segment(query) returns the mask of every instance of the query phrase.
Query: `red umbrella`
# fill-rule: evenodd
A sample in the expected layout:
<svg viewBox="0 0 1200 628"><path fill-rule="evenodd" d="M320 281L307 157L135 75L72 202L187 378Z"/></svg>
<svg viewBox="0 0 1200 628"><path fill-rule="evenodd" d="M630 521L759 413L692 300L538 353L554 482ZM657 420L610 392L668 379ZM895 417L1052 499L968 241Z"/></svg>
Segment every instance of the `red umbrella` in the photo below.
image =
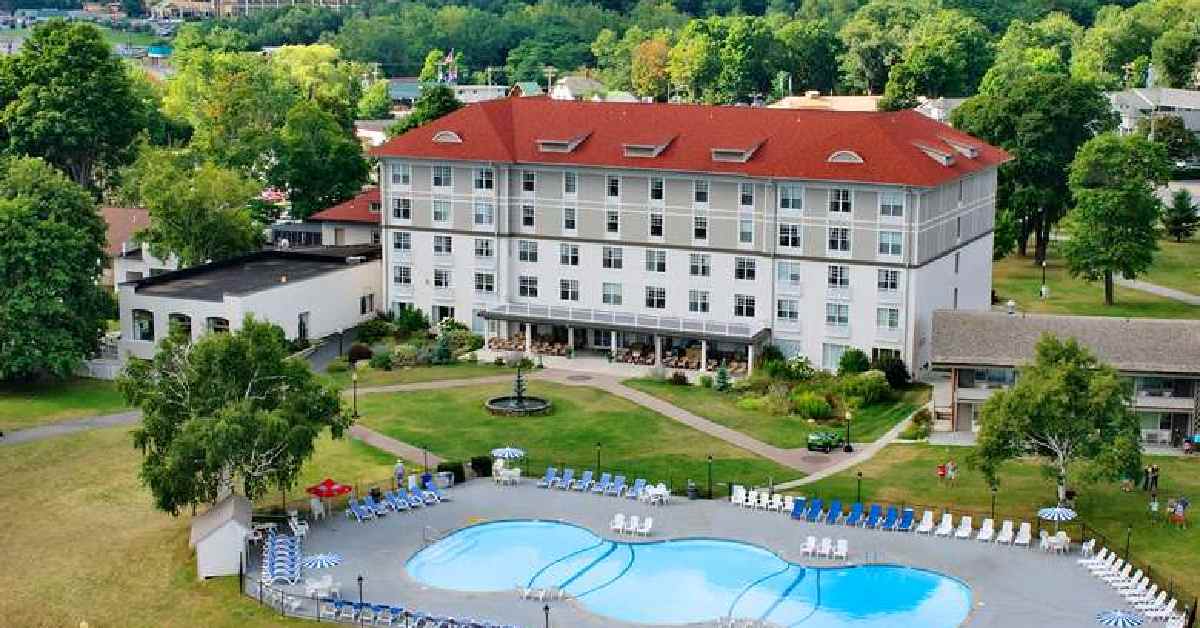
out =
<svg viewBox="0 0 1200 628"><path fill-rule="evenodd" d="M327 478L321 482L307 488L306 491L311 494L323 499L335 497L349 493L353 490L350 486L338 483L329 478Z"/></svg>

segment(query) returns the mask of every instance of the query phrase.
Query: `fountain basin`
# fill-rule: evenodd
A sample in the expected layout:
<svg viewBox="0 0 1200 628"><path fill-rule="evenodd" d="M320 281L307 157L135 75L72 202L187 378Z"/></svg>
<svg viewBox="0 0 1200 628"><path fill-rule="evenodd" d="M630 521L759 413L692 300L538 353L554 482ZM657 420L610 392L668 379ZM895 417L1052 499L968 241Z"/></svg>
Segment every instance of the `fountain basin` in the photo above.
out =
<svg viewBox="0 0 1200 628"><path fill-rule="evenodd" d="M502 416L526 416L547 414L551 408L551 402L543 398L532 396L524 396L507 395L490 398L486 401L485 406L491 415Z"/></svg>

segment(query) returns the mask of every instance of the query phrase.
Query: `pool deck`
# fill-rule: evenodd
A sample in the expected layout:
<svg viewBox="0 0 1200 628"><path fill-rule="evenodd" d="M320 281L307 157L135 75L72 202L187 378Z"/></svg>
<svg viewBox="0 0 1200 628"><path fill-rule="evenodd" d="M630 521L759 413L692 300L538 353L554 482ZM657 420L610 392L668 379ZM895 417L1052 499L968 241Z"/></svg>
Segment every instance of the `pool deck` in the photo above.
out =
<svg viewBox="0 0 1200 628"><path fill-rule="evenodd" d="M471 593L434 589L409 579L403 563L423 545L427 526L438 534L483 521L506 519L557 519L584 526L604 538L631 541L632 537L614 537L607 528L614 513L654 516L654 532L649 540L691 537L717 537L744 541L769 548L787 560L803 565L840 566L843 562L799 557L800 548L806 535L848 539L851 563L892 563L934 570L966 582L972 589L973 610L963 625L973 628L1006 628L1017 626L1091 627L1098 612L1125 607L1122 597L1076 564L1077 553L1066 557L978 542L799 522L779 513L744 510L723 501L689 501L677 498L664 507L651 506L632 500L536 488L530 480L519 486L498 487L484 478L450 489L452 501L359 524L338 514L311 526L303 553L338 552L346 559L341 565L323 570L305 570L306 578L331 574L345 599L358 600L357 576L362 575L364 599L457 617L469 616L531 628L545 623L541 602L520 600L515 592ZM569 599L550 602L550 626L586 628L631 625L593 614ZM297 613L314 616L315 604L307 603Z"/></svg>

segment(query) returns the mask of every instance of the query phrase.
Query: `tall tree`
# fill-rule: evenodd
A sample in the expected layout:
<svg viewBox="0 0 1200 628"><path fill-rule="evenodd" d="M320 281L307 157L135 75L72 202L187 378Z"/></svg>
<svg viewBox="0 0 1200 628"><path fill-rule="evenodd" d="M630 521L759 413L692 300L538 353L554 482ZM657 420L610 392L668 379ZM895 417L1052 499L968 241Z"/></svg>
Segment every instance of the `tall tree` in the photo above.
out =
<svg viewBox="0 0 1200 628"><path fill-rule="evenodd" d="M12 153L41 157L68 174L75 182L96 190L98 172L110 172L134 158L133 141L145 127L146 113L142 102L135 96L128 73L96 27L85 23L53 20L36 27L17 54L0 61L0 146Z"/></svg>
<svg viewBox="0 0 1200 628"><path fill-rule="evenodd" d="M706 94L711 94L719 71L718 44L710 34L704 20L692 20L680 33L676 43L668 54L668 75L672 84L686 89L690 99L707 98Z"/></svg>
<svg viewBox="0 0 1200 628"><path fill-rule="evenodd" d="M407 131L437 119L462 107L462 103L456 99L453 90L443 85L425 86L409 114L387 130L389 137L395 137Z"/></svg>
<svg viewBox="0 0 1200 628"><path fill-rule="evenodd" d="M1162 221L1165 232L1171 237L1175 238L1177 242L1181 243L1192 236L1200 226L1200 208L1193 204L1191 194L1185 189L1179 189L1172 194L1171 201L1164 210Z"/></svg>
<svg viewBox="0 0 1200 628"><path fill-rule="evenodd" d="M1165 86L1186 89L1197 89L1200 85L1200 15L1190 21L1181 22L1154 41L1151 54L1153 66L1158 75L1158 82Z"/></svg>
<svg viewBox="0 0 1200 628"><path fill-rule="evenodd" d="M792 20L775 30L779 57L776 64L779 70L787 72L792 83L793 93L802 93L809 90L816 90L826 94L831 93L838 80L837 59L840 43L833 30L825 20Z"/></svg>
<svg viewBox="0 0 1200 628"><path fill-rule="evenodd" d="M1010 214L1012 222L1017 226L1017 247L1024 256L1029 236L1034 236L1036 262L1044 260L1051 229L1063 215L1069 195L1064 175L1079 146L1095 134L1115 127L1116 119L1105 96L1094 85L1051 74L1032 74L1018 79L1001 92L981 94L968 100L952 114L953 125L966 132L1007 150L1014 159L1001 166L997 196L997 210ZM1013 243L997 239L997 252L1010 249Z"/></svg>
<svg viewBox="0 0 1200 628"><path fill-rule="evenodd" d="M1150 268L1157 247L1158 225L1161 213L1161 202L1155 192L1156 185L1166 181L1170 168L1164 147L1138 135L1120 136L1114 133L1105 133L1090 140L1081 147L1070 167L1069 183L1075 205L1067 216L1070 237L1063 246L1069 272L1090 281L1104 279L1106 305L1113 304L1113 277L1117 272L1129 280Z"/></svg>
<svg viewBox="0 0 1200 628"><path fill-rule="evenodd" d="M979 92L1000 93L1019 78L1033 74L1053 74L1064 78L1068 76L1072 49L1083 34L1083 28L1065 14L1054 12L1035 22L1016 20L1010 23L1002 38L997 43L995 60L980 82Z"/></svg>
<svg viewBox="0 0 1200 628"><path fill-rule="evenodd" d="M988 31L978 20L957 10L941 10L920 18L913 27L902 53L902 61L891 66L880 108L892 110L905 109L917 106L917 96L939 97L944 96L958 97L974 94L981 78L992 64L992 45Z"/></svg>
<svg viewBox="0 0 1200 628"><path fill-rule="evenodd" d="M937 5L936 0L871 0L855 12L838 33L843 45L840 63L844 80L854 88L873 95L882 91L892 65L900 60L903 47L911 28L922 16L932 13Z"/></svg>
<svg viewBox="0 0 1200 628"><path fill-rule="evenodd" d="M998 470L1004 462L1028 455L1030 446L1042 463L1044 473L1055 480L1059 502L1064 501L1073 478L1110 481L1132 476L1140 465L1140 438L1139 421L1129 407L1131 394L1128 386L1111 366L1101 362L1074 339L1063 340L1047 335L1037 343L1034 362L1018 369L1017 381L1011 388L995 392L984 405L973 459L993 485L998 484Z"/></svg>
<svg viewBox="0 0 1200 628"><path fill-rule="evenodd" d="M173 515L190 506L214 503L226 493L238 491L253 501L271 487L294 485L303 464L312 456L317 438L327 429L337 439L352 422L344 410L337 390L319 381L303 359L291 358L283 331L278 326L249 318L233 333L209 333L194 343L174 335L163 340L153 361L131 360L118 383L128 401L143 411L142 425L133 432L134 445L144 453L139 477L153 495L156 507Z"/></svg>
<svg viewBox="0 0 1200 628"><path fill-rule="evenodd" d="M377 120L392 118L392 103L388 80L380 80L371 84L364 92L357 105L357 115L359 119Z"/></svg>
<svg viewBox="0 0 1200 628"><path fill-rule="evenodd" d="M669 45L664 37L655 37L644 41L637 45L632 52L631 67L631 84L636 95L664 99L668 91L667 59L669 52Z"/></svg>
<svg viewBox="0 0 1200 628"><path fill-rule="evenodd" d="M184 267L229 257L253 250L261 244L263 226L252 219L249 203L259 193L260 185L235 171L209 162L197 162L195 156L164 149L146 149L125 174L127 199L149 209L150 225L137 235L158 258L175 256Z"/></svg>
<svg viewBox="0 0 1200 628"><path fill-rule="evenodd" d="M360 143L348 132L341 128L333 117L308 101L302 101L293 106L281 131L275 152L276 162L271 168L270 179L272 184L287 191L293 218L304 219L322 209L352 197L360 192L370 173Z"/></svg>

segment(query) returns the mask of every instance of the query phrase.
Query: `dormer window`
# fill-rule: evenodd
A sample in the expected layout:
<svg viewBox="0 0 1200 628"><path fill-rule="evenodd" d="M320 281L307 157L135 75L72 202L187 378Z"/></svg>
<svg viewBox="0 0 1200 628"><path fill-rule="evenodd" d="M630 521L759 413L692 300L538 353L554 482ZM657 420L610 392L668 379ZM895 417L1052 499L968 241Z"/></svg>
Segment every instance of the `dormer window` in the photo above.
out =
<svg viewBox="0 0 1200 628"><path fill-rule="evenodd" d="M860 155L853 151L847 150L840 150L833 153L827 158L827 162L831 163L852 164L861 164L865 162Z"/></svg>
<svg viewBox="0 0 1200 628"><path fill-rule="evenodd" d="M955 161L953 154L945 150L940 149L929 144L921 142L912 143L929 157L941 165L947 167L954 165Z"/></svg>
<svg viewBox="0 0 1200 628"><path fill-rule="evenodd" d="M939 138L946 144L950 146L960 154L970 159L976 159L979 155L979 147L970 143L944 136Z"/></svg>
<svg viewBox="0 0 1200 628"><path fill-rule="evenodd" d="M659 141L631 143L622 144L624 157L632 158L652 158L657 157L668 148L670 144L674 139L674 135Z"/></svg>
<svg viewBox="0 0 1200 628"><path fill-rule="evenodd" d="M539 152L550 153L569 153L573 151L585 140L589 137L590 132L567 138L544 138L536 140Z"/></svg>
<svg viewBox="0 0 1200 628"><path fill-rule="evenodd" d="M432 139L434 143L443 144L459 144L464 143L462 139L456 132L449 130L444 130L436 133Z"/></svg>
<svg viewBox="0 0 1200 628"><path fill-rule="evenodd" d="M718 162L739 163L745 163L749 161L757 150L762 144L762 142L758 142L750 146L743 148L733 148L719 147L711 149L711 159Z"/></svg>

